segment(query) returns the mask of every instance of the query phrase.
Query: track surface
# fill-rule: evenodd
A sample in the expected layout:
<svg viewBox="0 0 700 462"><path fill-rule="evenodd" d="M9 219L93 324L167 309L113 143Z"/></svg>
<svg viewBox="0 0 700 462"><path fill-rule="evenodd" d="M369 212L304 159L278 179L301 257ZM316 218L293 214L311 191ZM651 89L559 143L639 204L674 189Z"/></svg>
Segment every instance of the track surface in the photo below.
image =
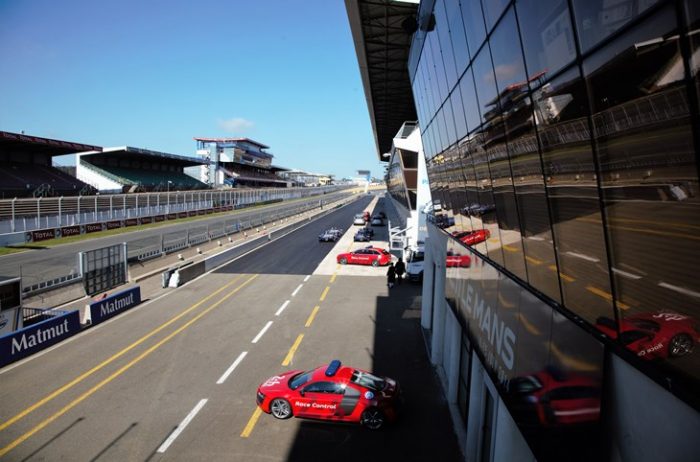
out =
<svg viewBox="0 0 700 462"><path fill-rule="evenodd" d="M352 215L370 204L369 196L313 222L305 229L286 236L253 253L113 319L40 354L0 371L0 460L116 460L120 461L171 460L396 460L456 460L460 458L446 405L427 359L419 325L420 287L406 285L387 293L383 269L334 266L334 254L354 246L347 237L336 245L317 243L318 230L332 225L351 229ZM402 421L377 433L355 426L295 420L279 421L255 410L255 389L268 377L290 368L313 368L333 359L399 379L406 393L407 405ZM330 265L338 271L314 271Z"/></svg>

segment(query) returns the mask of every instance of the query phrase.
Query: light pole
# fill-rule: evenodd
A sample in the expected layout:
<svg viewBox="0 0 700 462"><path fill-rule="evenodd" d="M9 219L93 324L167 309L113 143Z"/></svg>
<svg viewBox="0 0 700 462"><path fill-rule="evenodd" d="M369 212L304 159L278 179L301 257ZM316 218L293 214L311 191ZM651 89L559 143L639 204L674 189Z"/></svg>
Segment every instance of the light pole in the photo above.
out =
<svg viewBox="0 0 700 462"><path fill-rule="evenodd" d="M168 180L167 183L167 213L170 213L170 193L169 195L170 190L170 186L172 182L173 181Z"/></svg>

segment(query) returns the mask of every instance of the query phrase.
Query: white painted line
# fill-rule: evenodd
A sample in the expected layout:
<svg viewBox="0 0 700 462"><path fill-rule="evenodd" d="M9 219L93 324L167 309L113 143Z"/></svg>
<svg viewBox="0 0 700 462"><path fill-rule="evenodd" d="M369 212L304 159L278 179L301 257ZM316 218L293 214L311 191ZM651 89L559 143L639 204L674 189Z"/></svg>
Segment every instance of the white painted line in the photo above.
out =
<svg viewBox="0 0 700 462"><path fill-rule="evenodd" d="M583 254L575 253L567 250L566 254L575 257L588 261L593 262L599 262L600 260L594 257L591 257Z"/></svg>
<svg viewBox="0 0 700 462"><path fill-rule="evenodd" d="M624 271L618 269L613 267L612 270L614 273L624 277L626 277L630 279L637 280L642 278L642 276L631 273Z"/></svg>
<svg viewBox="0 0 700 462"><path fill-rule="evenodd" d="M661 287L667 288L667 289L675 291L682 294L694 297L700 298L700 293L691 290L676 286L663 282L657 284Z"/></svg>
<svg viewBox="0 0 700 462"><path fill-rule="evenodd" d="M306 282L310 279L311 275L307 275L304 280L304 282Z"/></svg>
<svg viewBox="0 0 700 462"><path fill-rule="evenodd" d="M219 384L223 384L225 381L234 370L245 357L248 353L244 350L226 371L219 379L216 383Z"/></svg>
<svg viewBox="0 0 700 462"><path fill-rule="evenodd" d="M292 294L292 297L296 296L296 295L300 290L303 286L303 284L300 284L294 291Z"/></svg>
<svg viewBox="0 0 700 462"><path fill-rule="evenodd" d="M252 341L251 343L257 343L259 339L260 339L273 323L272 321L268 321L268 322L257 335Z"/></svg>
<svg viewBox="0 0 700 462"><path fill-rule="evenodd" d="M290 302L290 300L286 300L283 304L277 311L275 314L275 316L279 316L282 312L288 305Z"/></svg>
<svg viewBox="0 0 700 462"><path fill-rule="evenodd" d="M176 428L161 446L157 450L158 453L164 453L168 448L193 419L206 403L208 399L202 399L180 424Z"/></svg>
<svg viewBox="0 0 700 462"><path fill-rule="evenodd" d="M545 239L541 237L537 236L532 236L528 237L528 239L536 241L544 241Z"/></svg>

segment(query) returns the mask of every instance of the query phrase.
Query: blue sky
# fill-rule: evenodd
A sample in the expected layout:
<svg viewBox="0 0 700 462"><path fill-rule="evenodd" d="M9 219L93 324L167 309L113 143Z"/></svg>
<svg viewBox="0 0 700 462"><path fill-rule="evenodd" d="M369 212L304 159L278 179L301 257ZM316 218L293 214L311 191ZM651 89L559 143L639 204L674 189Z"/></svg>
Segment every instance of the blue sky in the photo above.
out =
<svg viewBox="0 0 700 462"><path fill-rule="evenodd" d="M193 157L196 147L192 137L246 137L270 146L276 165L343 177L355 175L357 169L370 169L375 177L384 174L377 155L345 7L343 0L191 0L60 0L0 0L0 54L5 57L0 79L0 130L103 146L131 146Z"/></svg>

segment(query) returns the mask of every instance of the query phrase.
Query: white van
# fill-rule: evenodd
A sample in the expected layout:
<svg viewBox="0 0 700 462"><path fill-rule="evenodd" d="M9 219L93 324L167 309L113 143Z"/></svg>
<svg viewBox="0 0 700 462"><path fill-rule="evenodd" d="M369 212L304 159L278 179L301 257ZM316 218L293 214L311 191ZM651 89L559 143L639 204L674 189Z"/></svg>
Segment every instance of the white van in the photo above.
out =
<svg viewBox="0 0 700 462"><path fill-rule="evenodd" d="M409 250L406 259L406 276L409 281L419 282L423 280L424 262L424 248L421 246Z"/></svg>
<svg viewBox="0 0 700 462"><path fill-rule="evenodd" d="M431 201L426 204L422 210L423 214L430 214L436 212L438 212L442 210L442 208L441 204L439 200L434 200L436 201Z"/></svg>

